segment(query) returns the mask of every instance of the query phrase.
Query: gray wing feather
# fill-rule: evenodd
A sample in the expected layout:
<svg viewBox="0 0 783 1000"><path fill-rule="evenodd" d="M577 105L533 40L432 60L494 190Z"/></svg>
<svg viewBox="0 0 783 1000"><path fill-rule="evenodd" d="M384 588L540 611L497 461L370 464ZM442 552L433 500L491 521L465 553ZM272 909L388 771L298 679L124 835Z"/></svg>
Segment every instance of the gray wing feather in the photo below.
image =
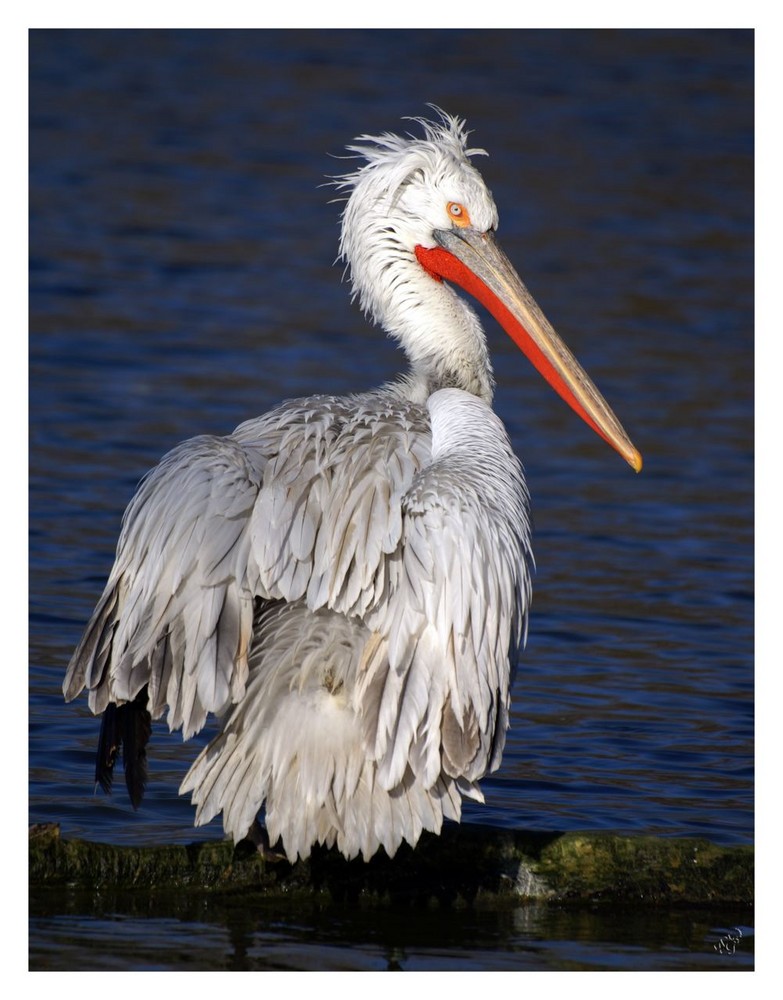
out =
<svg viewBox="0 0 783 1000"><path fill-rule="evenodd" d="M443 390L429 399L432 422L432 462L416 476L402 503L403 528L398 559L391 563L391 580L386 600L365 617L377 638L364 662L355 695L369 749L378 762L378 779L389 789L397 783L409 762L426 785L445 767L471 782L498 765L506 728L512 658L521 639L530 597L530 530L528 500L523 474L500 422L488 407L459 390Z"/></svg>
<svg viewBox="0 0 783 1000"><path fill-rule="evenodd" d="M324 397L292 402L243 425L227 438L198 437L174 448L144 480L125 514L114 566L103 595L68 668L63 690L70 701L87 685L93 712L102 712L110 701L128 702L147 684L150 710L156 718L169 707L168 722L171 729L182 727L186 738L202 727L208 712L221 713L244 695L255 598L295 601L305 596L312 611L322 607L357 615L377 601L385 586L384 554L398 546L402 519L391 494L400 497L429 456L429 421L423 408L400 402L368 406L353 400Z"/></svg>
<svg viewBox="0 0 783 1000"><path fill-rule="evenodd" d="M271 598L292 601L304 599L312 611L322 607L348 614L360 616L379 599L385 587L384 556L398 548L402 526L399 499L430 455L429 421L424 409L410 404L365 406L358 400L317 397L281 410L278 420L296 425L297 435L281 427L277 450L265 469L263 488L252 513L250 533L253 556L259 571L259 591ZM240 438L253 433L252 425L245 425L236 432Z"/></svg>
<svg viewBox="0 0 783 1000"><path fill-rule="evenodd" d="M183 727L186 738L202 726L208 711L220 712L243 691L252 624L254 595L248 585L250 549L246 526L259 492L264 459L230 438L199 437L178 446L146 477L125 514L114 566L103 596L70 663L63 690L69 700L87 685L92 711L101 712L109 701L130 701L148 684L150 710L157 717L168 704L170 727Z"/></svg>

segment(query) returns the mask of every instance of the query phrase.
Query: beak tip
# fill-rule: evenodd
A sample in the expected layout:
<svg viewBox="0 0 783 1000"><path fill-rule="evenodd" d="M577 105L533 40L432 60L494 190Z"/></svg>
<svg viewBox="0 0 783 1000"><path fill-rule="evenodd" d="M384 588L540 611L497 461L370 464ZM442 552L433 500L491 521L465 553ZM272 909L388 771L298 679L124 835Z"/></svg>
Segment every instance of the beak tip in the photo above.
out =
<svg viewBox="0 0 783 1000"><path fill-rule="evenodd" d="M628 463L634 470L637 474L642 471L643 461L641 454L635 448L627 458Z"/></svg>

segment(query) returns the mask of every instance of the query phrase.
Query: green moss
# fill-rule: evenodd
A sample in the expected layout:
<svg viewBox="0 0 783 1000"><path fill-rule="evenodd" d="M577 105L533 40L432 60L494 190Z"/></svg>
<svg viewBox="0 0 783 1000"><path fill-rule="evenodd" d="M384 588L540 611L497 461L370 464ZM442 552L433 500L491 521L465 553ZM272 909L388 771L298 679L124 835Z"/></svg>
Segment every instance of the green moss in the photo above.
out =
<svg viewBox="0 0 783 1000"><path fill-rule="evenodd" d="M705 840L614 836L609 834L512 832L485 827L449 826L440 837L424 836L416 850L404 847L392 861L381 854L366 863L360 860L346 861L336 851L316 850L307 862L267 861L247 844L235 846L227 841L155 847L122 847L61 838L56 824L30 829L29 868L31 889L64 888L116 891L219 893L250 892L264 898L306 898L323 901L348 899L373 908L405 899L436 907L519 905L521 900L591 902L609 901L649 905L738 903L749 906L753 901L754 856L752 847L722 848Z"/></svg>
<svg viewBox="0 0 783 1000"><path fill-rule="evenodd" d="M547 880L558 895L570 898L610 899L654 903L753 902L754 856L752 847L723 848L701 839L642 837L622 837L605 834L563 834L542 850L535 871Z"/></svg>

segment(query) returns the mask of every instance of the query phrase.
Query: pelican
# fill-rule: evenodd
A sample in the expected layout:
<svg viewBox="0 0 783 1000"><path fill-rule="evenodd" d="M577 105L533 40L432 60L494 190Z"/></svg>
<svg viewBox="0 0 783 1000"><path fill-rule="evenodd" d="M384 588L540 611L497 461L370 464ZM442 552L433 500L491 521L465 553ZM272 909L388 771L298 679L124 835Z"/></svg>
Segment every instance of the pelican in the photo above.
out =
<svg viewBox="0 0 783 1000"><path fill-rule="evenodd" d="M290 862L307 857L316 843L368 860L382 847L391 858L403 842L415 846L423 830L440 833L444 819L460 821L463 798L483 801L479 780L500 765L509 717L511 680L527 630L532 561L528 489L505 429L491 408L494 382L487 342L477 314L457 289L483 304L565 401L638 472L642 458L593 383L552 328L497 243L498 209L471 158L485 151L469 147L465 121L436 109L436 120L414 119L422 134L362 136L347 148L359 167L333 180L344 196L340 252L363 312L402 345L409 364L406 372L375 390L348 396L319 395L287 401L224 437L198 436L175 447L143 480L125 513L112 572L67 670L62 691L69 702L87 688L91 712L103 715L95 780L108 792L120 751L133 807L142 801L151 720L162 717L188 740L214 715L220 730L197 757L179 790L192 796L197 826L221 814L224 829L236 842L252 834L263 811L268 846L280 844Z"/></svg>

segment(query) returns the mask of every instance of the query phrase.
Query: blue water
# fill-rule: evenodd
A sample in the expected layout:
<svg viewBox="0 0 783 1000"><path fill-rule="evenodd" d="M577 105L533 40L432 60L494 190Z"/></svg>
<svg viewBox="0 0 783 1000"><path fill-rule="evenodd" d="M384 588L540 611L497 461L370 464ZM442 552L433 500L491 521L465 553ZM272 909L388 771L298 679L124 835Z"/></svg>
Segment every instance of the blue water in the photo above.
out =
<svg viewBox="0 0 783 1000"><path fill-rule="evenodd" d="M336 258L338 207L323 179L340 172L343 145L361 133L406 128L402 116L425 114L428 100L464 116L490 157L478 162L499 206L501 243L551 320L604 392L645 457L645 470L637 477L553 395L489 317L486 322L498 380L496 406L524 463L533 498L537 571L528 645L515 686L512 727L501 771L485 782L487 805L467 807L470 822L534 829L701 835L726 845L753 841L753 52L750 32L506 31L36 32L31 33L30 658L30 821L60 821L64 834L121 843L181 842L220 835L219 823L195 832L191 806L175 792L198 747L158 727L151 746L152 781L138 814L122 798L93 794L93 753L99 725L81 700L66 707L60 693L63 671L110 570L122 512L142 474L176 442L200 432L223 433L287 397L318 391L351 391L375 386L400 369L400 353L352 307Z"/></svg>

